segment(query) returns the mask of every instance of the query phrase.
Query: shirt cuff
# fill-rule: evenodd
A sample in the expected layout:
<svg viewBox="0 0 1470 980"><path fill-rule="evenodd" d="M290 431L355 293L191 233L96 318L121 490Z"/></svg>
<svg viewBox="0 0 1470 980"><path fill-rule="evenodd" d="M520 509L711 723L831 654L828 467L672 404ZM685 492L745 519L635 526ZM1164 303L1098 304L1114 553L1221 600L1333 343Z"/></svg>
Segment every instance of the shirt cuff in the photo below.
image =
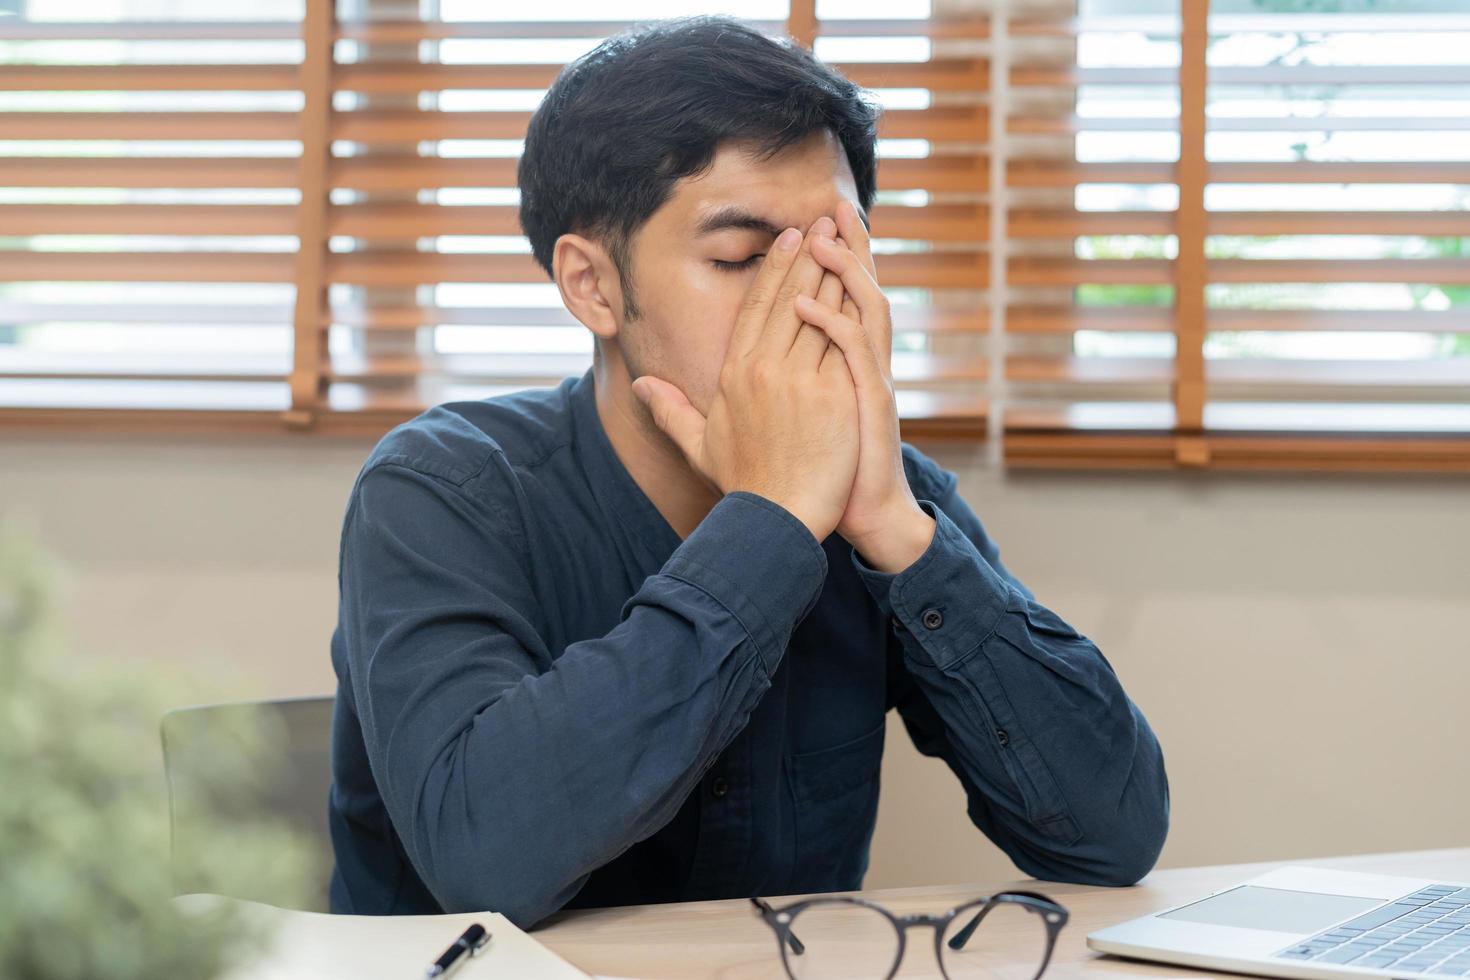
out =
<svg viewBox="0 0 1470 980"><path fill-rule="evenodd" d="M796 625L808 614L820 596L828 569L825 551L806 526L779 504L747 491L735 491L723 497L663 566L662 572L698 587L726 607L739 620L756 644L768 674L775 672Z"/></svg>
<svg viewBox="0 0 1470 980"><path fill-rule="evenodd" d="M893 575L868 567L853 548L852 563L878 606L904 641L906 651L921 663L944 669L959 663L990 636L1006 608L1011 587L948 516L933 501L919 500L918 505L936 521L935 533L927 549L911 566Z"/></svg>

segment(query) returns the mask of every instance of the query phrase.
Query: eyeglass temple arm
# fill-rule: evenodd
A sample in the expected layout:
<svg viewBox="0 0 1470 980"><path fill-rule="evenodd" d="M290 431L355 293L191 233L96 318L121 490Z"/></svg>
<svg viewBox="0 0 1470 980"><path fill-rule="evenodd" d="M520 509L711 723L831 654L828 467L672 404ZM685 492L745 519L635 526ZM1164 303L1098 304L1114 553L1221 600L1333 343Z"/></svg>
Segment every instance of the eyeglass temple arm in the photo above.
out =
<svg viewBox="0 0 1470 980"><path fill-rule="evenodd" d="M951 949L958 950L965 946L988 912L994 906L987 904L980 909L968 923L951 937L947 944ZM1046 897L1032 892L1015 891L1006 893L1007 894L1039 899L1050 902Z"/></svg>
<svg viewBox="0 0 1470 980"><path fill-rule="evenodd" d="M805 951L805 947L788 927L785 933L788 946L795 955L802 955ZM774 918L776 913L769 903L759 898L752 897L750 900L754 907L765 917Z"/></svg>
<svg viewBox="0 0 1470 980"><path fill-rule="evenodd" d="M970 921L958 931L948 940L947 944L951 949L960 950L965 946L982 921L991 906L985 905L970 919Z"/></svg>

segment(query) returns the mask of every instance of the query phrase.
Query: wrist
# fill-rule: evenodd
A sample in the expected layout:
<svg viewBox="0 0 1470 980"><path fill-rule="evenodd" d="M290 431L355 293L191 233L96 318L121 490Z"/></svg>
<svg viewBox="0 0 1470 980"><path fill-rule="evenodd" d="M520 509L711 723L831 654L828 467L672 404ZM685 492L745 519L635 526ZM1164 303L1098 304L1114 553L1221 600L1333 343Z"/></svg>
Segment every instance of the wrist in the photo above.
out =
<svg viewBox="0 0 1470 980"><path fill-rule="evenodd" d="M864 562L872 568L886 574L899 574L915 562L930 548L937 526L936 521L914 502L910 508L905 508L893 518L879 523L880 530L866 537L850 542Z"/></svg>

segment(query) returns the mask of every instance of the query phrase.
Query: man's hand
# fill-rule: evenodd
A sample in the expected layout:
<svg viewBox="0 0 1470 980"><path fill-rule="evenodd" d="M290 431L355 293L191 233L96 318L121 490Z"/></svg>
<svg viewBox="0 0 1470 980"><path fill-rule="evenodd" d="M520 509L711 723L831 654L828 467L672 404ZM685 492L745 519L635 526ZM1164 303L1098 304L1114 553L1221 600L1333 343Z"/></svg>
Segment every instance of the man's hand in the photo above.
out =
<svg viewBox="0 0 1470 980"><path fill-rule="evenodd" d="M842 290L813 259L810 245L815 235L833 236L838 226L823 216L804 238L796 228L787 228L769 250L741 308L708 416L702 415L676 386L648 375L633 380L633 390L648 407L655 423L679 448L695 471L724 493L742 490L760 495L782 506L804 523L819 542L835 529L849 500L858 461L857 401L847 359L824 331L804 324L794 305L798 297L813 298L820 289L830 303Z"/></svg>
<svg viewBox="0 0 1470 980"><path fill-rule="evenodd" d="M812 244L812 256L825 268L839 276L846 294L842 306L803 295L795 297L795 311L808 323L820 327L843 352L856 389L860 446L858 464L850 497L836 529L872 567L894 574L911 565L927 548L934 534L935 521L916 504L902 465L901 441L892 376L892 331L889 301L878 285L867 231L851 202L844 201L838 206L836 225L841 238L817 234Z"/></svg>

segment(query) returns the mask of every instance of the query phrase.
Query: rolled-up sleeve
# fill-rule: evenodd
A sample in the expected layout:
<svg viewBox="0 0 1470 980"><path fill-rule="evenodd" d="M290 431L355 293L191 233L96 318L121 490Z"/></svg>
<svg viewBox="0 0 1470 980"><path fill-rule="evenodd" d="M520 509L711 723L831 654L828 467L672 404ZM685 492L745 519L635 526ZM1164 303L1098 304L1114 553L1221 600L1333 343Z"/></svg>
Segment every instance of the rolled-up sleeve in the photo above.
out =
<svg viewBox="0 0 1470 980"><path fill-rule="evenodd" d="M705 771L747 722L798 623L816 603L827 569L825 553L806 528L783 508L754 494L729 494L624 605L618 623L606 635L569 644L553 659L543 640L544 615L533 589L521 522L492 484L495 466L458 482L389 462L365 471L354 491L344 524L340 586L351 685L374 778L408 858L445 911L494 909L527 928L574 898L591 872L666 824Z"/></svg>
<svg viewBox="0 0 1470 980"><path fill-rule="evenodd" d="M875 601L893 623L889 695L920 752L944 759L965 786L972 821L1025 872L1038 878L1107 885L1132 885L1152 868L1164 843L1169 821L1169 792L1162 753L1155 735L1099 649L1045 606L1001 564L998 550L967 503L957 494L954 476L905 445L905 464L921 506L937 526L929 548L908 568L893 576L868 567L854 551L851 559Z"/></svg>

